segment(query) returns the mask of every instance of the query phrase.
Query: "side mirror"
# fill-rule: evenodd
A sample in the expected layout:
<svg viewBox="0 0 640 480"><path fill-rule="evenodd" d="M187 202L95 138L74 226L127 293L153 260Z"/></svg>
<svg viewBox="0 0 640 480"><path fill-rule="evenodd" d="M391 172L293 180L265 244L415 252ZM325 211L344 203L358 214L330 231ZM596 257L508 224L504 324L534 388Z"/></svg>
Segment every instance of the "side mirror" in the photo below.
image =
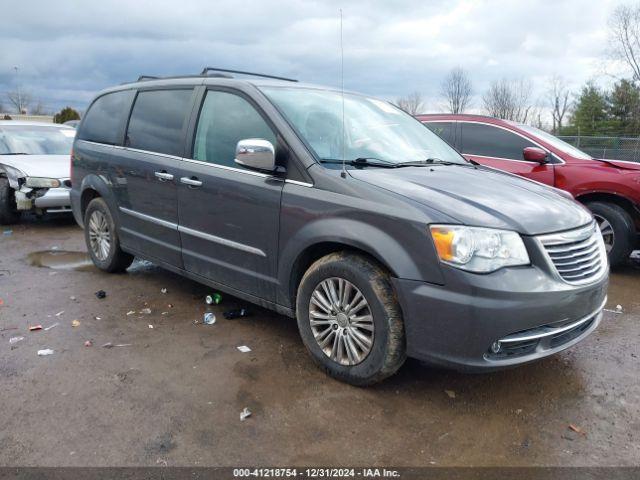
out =
<svg viewBox="0 0 640 480"><path fill-rule="evenodd" d="M237 144L236 148L235 163L253 169L272 172L276 170L275 159L275 148L269 140L254 138L240 140Z"/></svg>
<svg viewBox="0 0 640 480"><path fill-rule="evenodd" d="M542 164L546 164L548 161L548 155L546 151L540 148L536 147L525 147L523 150L523 157L525 161L536 162Z"/></svg>

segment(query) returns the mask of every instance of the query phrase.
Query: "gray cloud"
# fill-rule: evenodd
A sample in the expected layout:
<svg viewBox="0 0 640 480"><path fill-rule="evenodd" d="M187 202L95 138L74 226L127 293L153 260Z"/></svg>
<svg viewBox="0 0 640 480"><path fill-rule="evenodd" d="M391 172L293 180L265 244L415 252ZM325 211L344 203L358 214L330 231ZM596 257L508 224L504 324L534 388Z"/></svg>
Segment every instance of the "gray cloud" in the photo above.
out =
<svg viewBox="0 0 640 480"><path fill-rule="evenodd" d="M432 108L436 108L439 83L449 69L460 64L472 74L476 92L482 92L493 79L504 77L527 77L536 83L540 95L546 79L556 73L563 75L576 87L600 73L606 36L606 20L613 7L612 0L586 3L580 0L523 2L506 0L396 1L296 1L292 2L262 1L138 1L104 0L97 2L70 1L56 2L31 0L5 4L0 22L0 94L16 87L15 65L19 67L19 83L48 106L57 109L67 104L83 109L97 90L134 79L140 74L167 74L196 73L208 65L292 76L310 82L337 85L339 80L338 9L344 9L345 87L391 99L414 90L422 91Z"/></svg>

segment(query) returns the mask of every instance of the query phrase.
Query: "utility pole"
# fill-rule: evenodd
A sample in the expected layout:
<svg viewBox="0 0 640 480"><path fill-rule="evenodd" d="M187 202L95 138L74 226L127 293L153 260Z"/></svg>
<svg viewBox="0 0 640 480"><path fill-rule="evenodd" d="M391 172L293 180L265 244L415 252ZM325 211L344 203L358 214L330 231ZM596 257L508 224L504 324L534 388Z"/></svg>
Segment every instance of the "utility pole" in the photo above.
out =
<svg viewBox="0 0 640 480"><path fill-rule="evenodd" d="M22 114L22 102L21 95L19 78L18 71L19 70L17 66L13 66L16 74L16 81L18 100L18 106L19 114Z"/></svg>

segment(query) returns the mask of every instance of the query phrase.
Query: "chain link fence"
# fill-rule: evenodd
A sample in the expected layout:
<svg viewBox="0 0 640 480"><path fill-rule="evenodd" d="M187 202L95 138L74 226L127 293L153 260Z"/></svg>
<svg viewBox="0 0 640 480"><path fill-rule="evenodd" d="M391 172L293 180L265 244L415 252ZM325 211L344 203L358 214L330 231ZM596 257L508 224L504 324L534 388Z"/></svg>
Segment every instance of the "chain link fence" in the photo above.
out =
<svg viewBox="0 0 640 480"><path fill-rule="evenodd" d="M559 138L583 151L595 158L611 159L640 162L640 137L587 136L559 136Z"/></svg>

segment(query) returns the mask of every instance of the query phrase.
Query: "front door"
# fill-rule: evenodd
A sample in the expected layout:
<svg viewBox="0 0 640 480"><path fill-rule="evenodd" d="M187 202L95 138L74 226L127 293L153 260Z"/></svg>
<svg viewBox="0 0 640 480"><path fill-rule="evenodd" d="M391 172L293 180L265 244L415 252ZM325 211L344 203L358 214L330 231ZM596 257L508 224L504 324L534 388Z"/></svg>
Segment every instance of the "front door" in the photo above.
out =
<svg viewBox="0 0 640 480"><path fill-rule="evenodd" d="M461 122L461 152L466 158L476 161L480 164L506 171L552 186L554 185L554 167L552 163L542 164L535 162L531 162L523 160L523 151L525 147L539 147L528 139L506 129L490 124L466 122Z"/></svg>
<svg viewBox="0 0 640 480"><path fill-rule="evenodd" d="M176 179L178 183L178 209L184 268L188 271L257 297L270 300L275 299L280 202L284 182L270 174L249 170L234 162L236 145L239 140L251 138L267 139L276 146L276 134L255 106L245 97L232 91L208 90L204 96L196 124L190 158L185 159L183 167Z"/></svg>
<svg viewBox="0 0 640 480"><path fill-rule="evenodd" d="M124 243L133 249L172 265L182 267L182 260L178 227L178 206L176 176L181 166L186 125L192 104L193 88L178 89L144 90L137 93L125 137L125 147L122 152L123 166L121 191L126 194L119 200L122 235Z"/></svg>

